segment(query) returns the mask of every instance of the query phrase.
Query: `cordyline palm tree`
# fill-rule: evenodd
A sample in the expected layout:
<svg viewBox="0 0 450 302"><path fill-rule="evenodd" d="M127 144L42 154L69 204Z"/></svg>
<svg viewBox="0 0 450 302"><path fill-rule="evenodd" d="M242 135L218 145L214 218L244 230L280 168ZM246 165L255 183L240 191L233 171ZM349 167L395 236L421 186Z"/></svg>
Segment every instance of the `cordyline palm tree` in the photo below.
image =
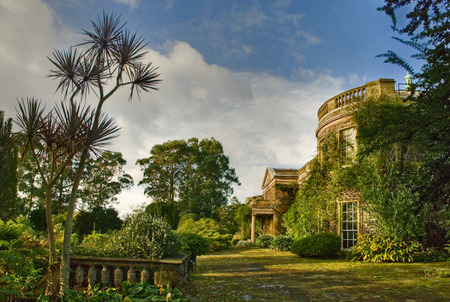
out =
<svg viewBox="0 0 450 302"><path fill-rule="evenodd" d="M98 125L94 127L95 112L88 107L79 105L74 102L69 106L62 104L54 108L48 113L44 113L44 108L38 100L32 98L18 102L16 121L19 129L13 138L22 142L22 158L27 153L31 153L32 159L40 176L45 194L45 209L49 250L49 268L47 274L47 292L53 296L57 291L57 283L56 266L57 260L54 231L52 216L52 191L56 183L62 176L65 170L72 165L72 159L86 149L94 153L99 153L98 149L107 141L113 138L118 130L113 120L104 115L100 116Z"/></svg>
<svg viewBox="0 0 450 302"><path fill-rule="evenodd" d="M78 188L85 165L87 159L93 151L92 145L102 143L93 140L93 137L98 136L105 122L102 118L102 105L120 88L126 86L130 88L129 100L144 91L157 90L157 85L161 82L157 68L150 63L142 63L146 53L144 49L146 45L142 37L125 29L120 17L115 14L107 14L103 13L96 22L90 21L94 30L82 32L86 38L84 42L66 51L55 51L49 60L53 63L55 69L50 71L49 76L59 81L57 90L61 91L72 107L76 106L75 98L85 99L90 92L94 92L99 101L93 111L93 115L85 137L84 145L79 156L79 164L74 176L72 189L67 212L67 218L64 233L64 241L61 258L61 281L60 294L64 293L68 286L70 257L70 243L72 230L74 209L77 198ZM79 51L77 47L86 49Z"/></svg>

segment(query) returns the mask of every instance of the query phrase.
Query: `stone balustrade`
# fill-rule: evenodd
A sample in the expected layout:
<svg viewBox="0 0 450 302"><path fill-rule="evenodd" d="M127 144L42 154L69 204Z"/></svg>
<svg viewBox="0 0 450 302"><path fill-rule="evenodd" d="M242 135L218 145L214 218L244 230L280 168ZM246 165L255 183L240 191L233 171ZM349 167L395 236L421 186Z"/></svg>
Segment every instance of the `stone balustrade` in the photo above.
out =
<svg viewBox="0 0 450 302"><path fill-rule="evenodd" d="M177 287L185 281L188 269L189 255L180 255L175 257L160 259L143 259L121 258L97 257L86 257L72 256L70 263L71 272L69 286L75 289L86 288L89 284L91 287L100 282L102 287L111 287L120 288L123 280L132 283L143 281L150 281L156 285L161 285L165 286L169 284L173 287Z"/></svg>
<svg viewBox="0 0 450 302"><path fill-rule="evenodd" d="M322 130L332 123L352 115L353 106L349 106L359 101L363 101L372 98L380 97L382 95L396 95L395 86L395 81L390 79L378 79L378 80L366 83L365 85L348 90L337 95L329 99L321 105L317 113L319 121L316 133L317 138L321 137Z"/></svg>

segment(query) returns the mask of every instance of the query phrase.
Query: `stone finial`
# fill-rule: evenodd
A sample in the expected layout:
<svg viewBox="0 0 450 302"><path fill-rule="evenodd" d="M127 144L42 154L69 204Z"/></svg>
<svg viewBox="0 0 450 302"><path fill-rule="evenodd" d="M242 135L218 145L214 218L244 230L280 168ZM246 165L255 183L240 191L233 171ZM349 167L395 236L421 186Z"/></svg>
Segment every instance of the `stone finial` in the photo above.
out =
<svg viewBox="0 0 450 302"><path fill-rule="evenodd" d="M412 79L413 79L409 72L407 72L407 75L405 77L405 88L406 90L410 90L410 89L412 85Z"/></svg>

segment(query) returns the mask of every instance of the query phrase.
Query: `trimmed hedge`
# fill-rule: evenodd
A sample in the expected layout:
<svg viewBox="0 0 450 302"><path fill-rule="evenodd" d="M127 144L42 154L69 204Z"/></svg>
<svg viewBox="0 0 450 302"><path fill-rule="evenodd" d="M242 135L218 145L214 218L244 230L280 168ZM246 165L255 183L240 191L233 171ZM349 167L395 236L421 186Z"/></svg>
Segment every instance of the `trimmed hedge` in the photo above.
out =
<svg viewBox="0 0 450 302"><path fill-rule="evenodd" d="M295 240L291 247L291 252L301 257L333 257L337 256L340 252L341 248L341 239L338 235L331 233L321 233Z"/></svg>

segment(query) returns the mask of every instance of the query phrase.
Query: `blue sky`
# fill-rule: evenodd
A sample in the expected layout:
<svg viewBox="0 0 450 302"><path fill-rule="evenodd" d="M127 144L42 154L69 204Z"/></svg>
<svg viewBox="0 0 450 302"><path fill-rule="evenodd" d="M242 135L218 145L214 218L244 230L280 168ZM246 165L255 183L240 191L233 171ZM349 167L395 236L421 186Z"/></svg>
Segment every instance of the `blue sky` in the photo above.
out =
<svg viewBox="0 0 450 302"><path fill-rule="evenodd" d="M127 91L120 92L106 104L105 110L116 119L122 128L120 137L110 146L110 150L122 152L128 163L126 170L133 175L136 184L142 176L141 171L134 164L137 158L147 157L152 146L169 140L180 139L214 137L220 141L243 185L235 188L236 195L242 203L246 197L261 194L260 187L266 166L299 168L316 154L316 145L314 133L317 124L317 110L322 103L340 92L380 78L391 78L403 83L406 72L398 67L384 63L377 55L391 49L407 56L410 51L393 40L390 19L376 8L384 3L378 0L252 1L169 0L165 1L125 0L0 0L0 110L4 110L7 117L13 117L17 98L33 96L43 99L50 105L61 97L54 93L57 84L46 77L50 66L46 57L51 55L52 49L63 49L82 41L81 29L90 29L90 20L94 20L103 12L117 12L130 30L138 32L146 39L149 52L146 59L158 66L164 80L159 92L143 95L140 102L127 103ZM122 214L130 212L132 208L149 201L143 194L143 188L136 187L120 195L117 207ZM96 102L93 97L88 102Z"/></svg>

